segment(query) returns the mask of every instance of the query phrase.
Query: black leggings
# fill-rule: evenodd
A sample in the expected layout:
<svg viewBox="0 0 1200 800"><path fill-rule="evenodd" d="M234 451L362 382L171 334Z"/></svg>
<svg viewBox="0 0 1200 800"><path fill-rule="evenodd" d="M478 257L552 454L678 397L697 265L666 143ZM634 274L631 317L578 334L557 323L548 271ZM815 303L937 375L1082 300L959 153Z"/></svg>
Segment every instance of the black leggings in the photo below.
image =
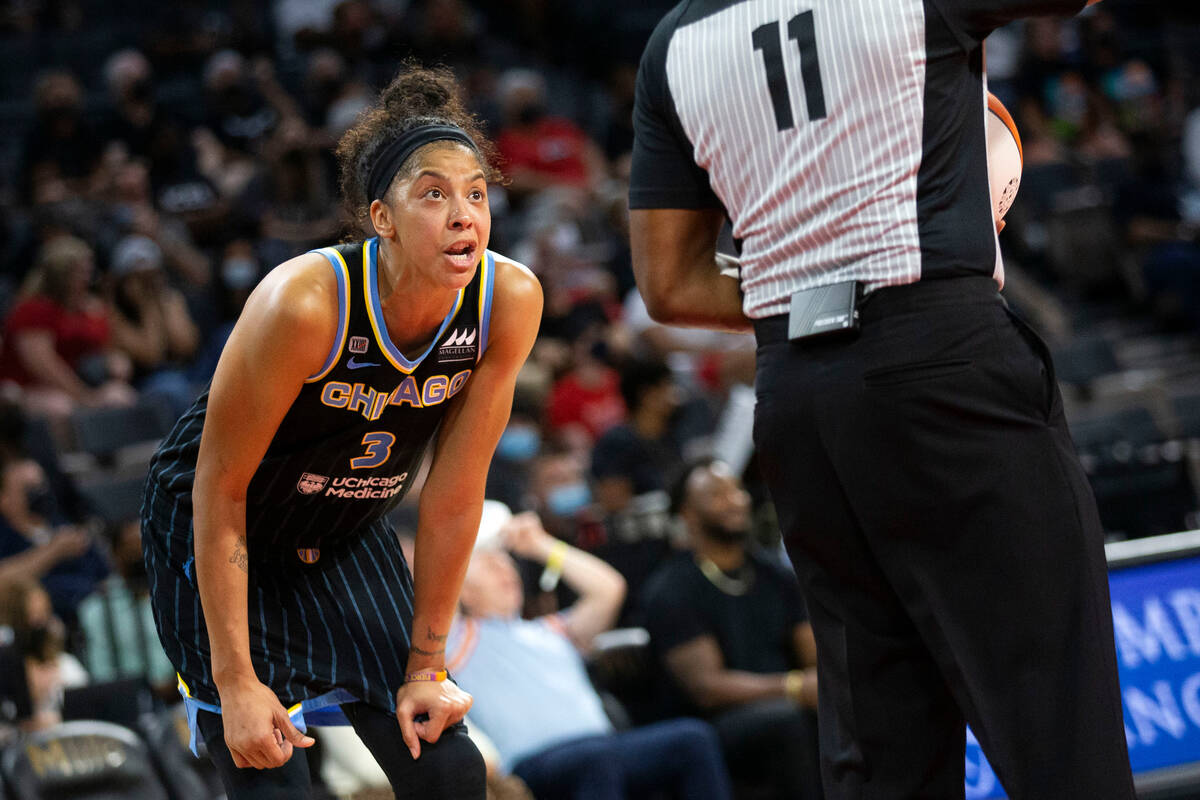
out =
<svg viewBox="0 0 1200 800"><path fill-rule="evenodd" d="M421 741L421 755L415 762L403 740L395 715L362 703L347 703L341 708L357 733L386 774L397 800L482 800L485 796L485 769L482 757L467 735L465 726L460 723L446 729L436 744ZM295 748L288 762L275 769L236 768L225 742L221 715L200 710L197 720L199 729L230 800L296 800L309 797L311 789L306 749Z"/></svg>

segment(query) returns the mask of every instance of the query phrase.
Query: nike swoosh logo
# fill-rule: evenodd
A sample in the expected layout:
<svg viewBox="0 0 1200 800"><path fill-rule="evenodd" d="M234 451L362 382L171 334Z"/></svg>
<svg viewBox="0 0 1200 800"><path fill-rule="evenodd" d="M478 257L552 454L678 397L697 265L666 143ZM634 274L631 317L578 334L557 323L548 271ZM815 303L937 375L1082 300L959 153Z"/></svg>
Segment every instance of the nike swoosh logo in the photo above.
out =
<svg viewBox="0 0 1200 800"><path fill-rule="evenodd" d="M354 356L351 356L349 360L346 362L346 366L350 369L358 369L366 367L372 367L379 366L379 364L374 362L356 362Z"/></svg>

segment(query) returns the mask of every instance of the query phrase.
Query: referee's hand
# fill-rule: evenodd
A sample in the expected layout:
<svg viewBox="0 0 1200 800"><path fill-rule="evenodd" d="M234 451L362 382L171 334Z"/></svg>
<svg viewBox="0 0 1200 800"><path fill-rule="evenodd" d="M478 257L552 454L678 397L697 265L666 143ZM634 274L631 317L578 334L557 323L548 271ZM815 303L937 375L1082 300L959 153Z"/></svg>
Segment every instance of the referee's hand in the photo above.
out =
<svg viewBox="0 0 1200 800"><path fill-rule="evenodd" d="M295 747L307 748L315 742L312 738L300 733L292 723L286 711L270 688L255 679L247 679L221 691L222 718L226 743L236 767L243 768L269 769L281 766L289 760Z"/></svg>
<svg viewBox="0 0 1200 800"><path fill-rule="evenodd" d="M437 681L414 681L403 684L397 692L397 717L404 740L414 760L420 757L420 739L432 743L437 742L445 728L461 721L472 705L474 699L451 680Z"/></svg>

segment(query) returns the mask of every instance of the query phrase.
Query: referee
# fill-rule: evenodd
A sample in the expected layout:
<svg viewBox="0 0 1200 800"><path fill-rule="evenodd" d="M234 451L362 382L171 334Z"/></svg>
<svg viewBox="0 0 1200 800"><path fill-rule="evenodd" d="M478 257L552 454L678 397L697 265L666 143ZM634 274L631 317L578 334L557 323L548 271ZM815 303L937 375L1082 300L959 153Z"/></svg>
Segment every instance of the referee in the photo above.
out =
<svg viewBox="0 0 1200 800"><path fill-rule="evenodd" d="M1074 454L1046 347L1000 298L1003 269L990 207L985 145L984 37L1019 16L1077 13L1086 0L685 0L668 13L651 37L639 69L630 203L634 270L650 312L659 322L754 331L758 340L755 441L793 561L806 593L819 651L822 778L830 798L950 798L964 795L964 724L969 722L1011 798L1133 798L1122 720L1101 529L1089 487ZM727 216L740 252L740 281L721 276L714 246Z"/></svg>

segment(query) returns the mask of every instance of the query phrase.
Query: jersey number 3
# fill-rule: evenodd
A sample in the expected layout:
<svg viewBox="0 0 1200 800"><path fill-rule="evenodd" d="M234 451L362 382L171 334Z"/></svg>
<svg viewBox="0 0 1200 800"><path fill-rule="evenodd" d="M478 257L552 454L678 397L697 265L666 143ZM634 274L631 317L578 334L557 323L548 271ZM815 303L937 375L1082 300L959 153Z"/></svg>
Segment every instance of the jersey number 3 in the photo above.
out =
<svg viewBox="0 0 1200 800"><path fill-rule="evenodd" d="M757 27L752 34L753 49L761 51L777 127L781 131L795 127L791 99L783 57L783 41L780 30L780 23L776 21ZM814 16L811 10L793 16L787 23L787 37L796 42L801 56L801 78L805 94L809 122L825 118L826 108L815 33Z"/></svg>
<svg viewBox="0 0 1200 800"><path fill-rule="evenodd" d="M391 455L391 450L397 438L391 433L384 431L368 432L363 438L362 443L366 448L364 455L352 458L350 462L352 469L375 468L385 463Z"/></svg>

